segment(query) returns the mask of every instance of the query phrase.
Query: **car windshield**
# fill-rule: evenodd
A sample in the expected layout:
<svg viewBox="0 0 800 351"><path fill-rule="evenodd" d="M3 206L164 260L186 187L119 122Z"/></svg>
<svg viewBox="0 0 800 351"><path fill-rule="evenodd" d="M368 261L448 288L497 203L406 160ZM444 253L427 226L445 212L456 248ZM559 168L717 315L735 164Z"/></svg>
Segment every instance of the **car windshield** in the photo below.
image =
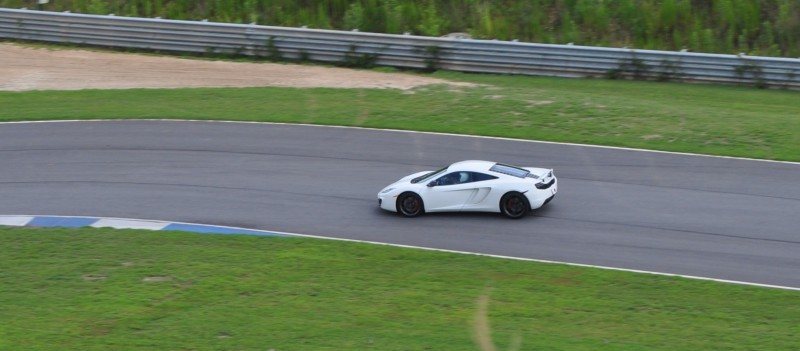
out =
<svg viewBox="0 0 800 351"><path fill-rule="evenodd" d="M444 168L428 173L418 177L411 180L411 183L415 184L421 182L426 181L434 177L439 175L444 172L448 169L448 167L444 167Z"/></svg>
<svg viewBox="0 0 800 351"><path fill-rule="evenodd" d="M528 170L504 164L497 163L489 169L492 171L517 177L521 178L525 178L530 172Z"/></svg>

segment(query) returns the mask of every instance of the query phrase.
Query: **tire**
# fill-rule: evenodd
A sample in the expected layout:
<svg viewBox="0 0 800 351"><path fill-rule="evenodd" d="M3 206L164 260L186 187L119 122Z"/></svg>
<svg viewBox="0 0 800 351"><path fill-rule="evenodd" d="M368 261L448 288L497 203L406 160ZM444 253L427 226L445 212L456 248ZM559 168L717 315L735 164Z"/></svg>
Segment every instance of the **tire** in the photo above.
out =
<svg viewBox="0 0 800 351"><path fill-rule="evenodd" d="M500 201L500 209L502 214L507 217L513 219L519 219L528 215L531 210L530 205L527 199L523 194L516 192L509 192L502 197Z"/></svg>
<svg viewBox="0 0 800 351"><path fill-rule="evenodd" d="M414 193L408 192L409 193L404 193L398 196L397 205L397 212L402 215L406 217L416 217L424 213L424 205L423 201L420 196Z"/></svg>

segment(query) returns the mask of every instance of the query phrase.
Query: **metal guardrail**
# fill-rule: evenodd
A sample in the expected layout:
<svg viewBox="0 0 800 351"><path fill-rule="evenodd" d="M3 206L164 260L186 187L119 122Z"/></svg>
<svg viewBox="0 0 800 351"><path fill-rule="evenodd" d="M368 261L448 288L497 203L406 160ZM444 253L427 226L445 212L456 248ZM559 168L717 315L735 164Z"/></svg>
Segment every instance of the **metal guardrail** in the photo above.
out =
<svg viewBox="0 0 800 351"><path fill-rule="evenodd" d="M369 62L378 65L408 68L433 68L459 71L573 77L590 77L607 76L706 82L749 84L775 87L800 88L800 59L662 51L528 43L488 40L457 39L254 25L94 15L9 9L0 9L0 38L191 53L238 54L268 56L279 55L284 58L331 62Z"/></svg>

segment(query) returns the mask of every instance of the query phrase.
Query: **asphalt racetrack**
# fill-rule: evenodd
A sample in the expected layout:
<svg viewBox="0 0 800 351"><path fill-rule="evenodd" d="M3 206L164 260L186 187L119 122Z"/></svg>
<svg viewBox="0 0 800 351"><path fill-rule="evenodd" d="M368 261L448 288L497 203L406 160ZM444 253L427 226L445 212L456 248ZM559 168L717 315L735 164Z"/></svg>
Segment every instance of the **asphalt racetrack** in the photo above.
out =
<svg viewBox="0 0 800 351"><path fill-rule="evenodd" d="M0 124L0 214L35 215L83 215L149 219L216 224L510 256L580 263L796 287L800 287L800 164L768 162L493 139L385 131L289 125L166 121L114 121ZM559 179L559 193L553 202L523 220L510 220L494 214L432 214L410 220L378 209L376 193L384 186L409 173L433 169L463 159L485 159L521 165L554 168Z"/></svg>

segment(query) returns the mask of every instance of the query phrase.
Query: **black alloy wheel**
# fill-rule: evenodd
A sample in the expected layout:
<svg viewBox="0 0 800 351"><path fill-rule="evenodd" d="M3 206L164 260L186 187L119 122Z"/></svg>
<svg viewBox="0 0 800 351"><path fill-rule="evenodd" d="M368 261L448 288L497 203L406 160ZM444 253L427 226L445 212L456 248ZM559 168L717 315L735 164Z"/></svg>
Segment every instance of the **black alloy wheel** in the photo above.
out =
<svg viewBox="0 0 800 351"><path fill-rule="evenodd" d="M500 203L500 207L502 214L511 219L518 219L523 217L530 212L530 206L525 196L519 193L512 192L502 196Z"/></svg>
<svg viewBox="0 0 800 351"><path fill-rule="evenodd" d="M398 212L404 216L409 217L415 217L421 215L424 211L424 205L422 200L417 194L411 193L404 193L399 196L397 202L397 206Z"/></svg>

